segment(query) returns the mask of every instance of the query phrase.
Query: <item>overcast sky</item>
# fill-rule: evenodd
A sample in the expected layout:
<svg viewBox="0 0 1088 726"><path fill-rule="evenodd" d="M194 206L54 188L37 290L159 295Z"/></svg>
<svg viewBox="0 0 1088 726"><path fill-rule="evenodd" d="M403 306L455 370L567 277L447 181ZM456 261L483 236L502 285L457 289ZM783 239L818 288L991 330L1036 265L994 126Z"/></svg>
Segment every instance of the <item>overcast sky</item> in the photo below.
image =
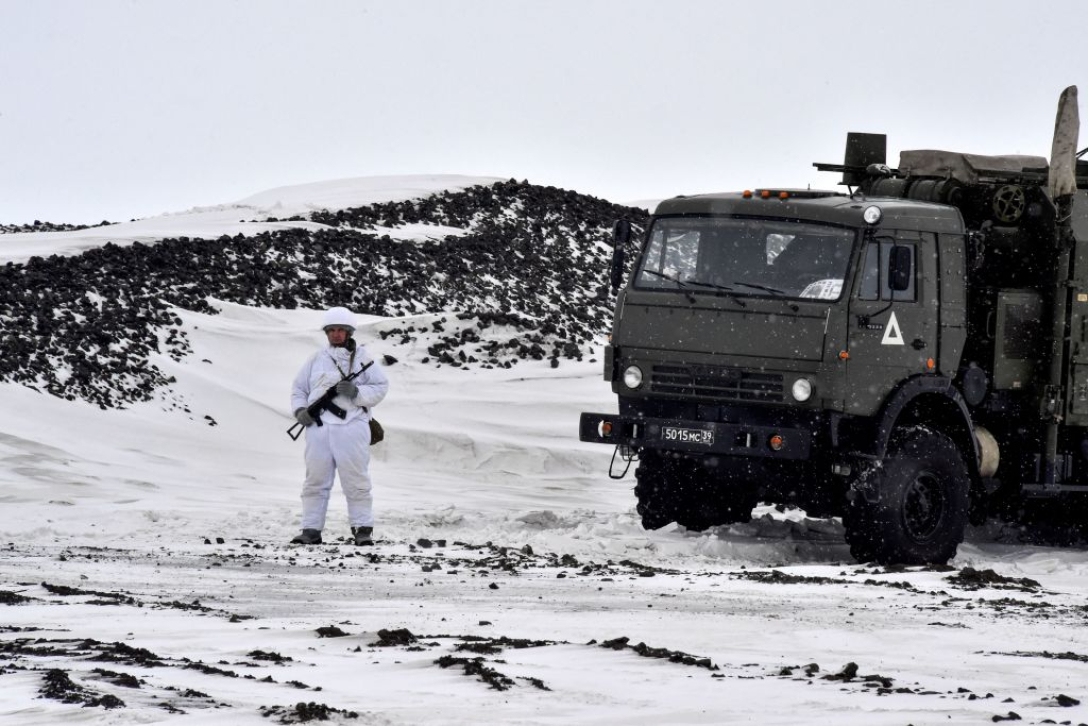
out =
<svg viewBox="0 0 1088 726"><path fill-rule="evenodd" d="M1084 53L1088 3L991 0L984 2L767 2L600 0L455 0L366 2L359 0L0 0L0 223L116 221L232 201L278 186L359 176L434 173L494 175L551 184L618 201L762 186L832 186L838 179L812 170L812 161L841 162L846 130L887 132L892 164L902 148L946 148L983 154L1020 153L1048 155L1058 94L1067 85L1088 83Z"/></svg>

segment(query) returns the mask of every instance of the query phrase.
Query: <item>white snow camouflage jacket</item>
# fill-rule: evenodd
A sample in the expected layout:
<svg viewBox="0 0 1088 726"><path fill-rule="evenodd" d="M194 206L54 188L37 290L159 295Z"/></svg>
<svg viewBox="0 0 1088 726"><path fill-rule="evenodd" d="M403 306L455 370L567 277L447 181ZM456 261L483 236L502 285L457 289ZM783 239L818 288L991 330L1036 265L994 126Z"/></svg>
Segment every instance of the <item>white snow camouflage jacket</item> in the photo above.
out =
<svg viewBox="0 0 1088 726"><path fill-rule="evenodd" d="M346 376L359 370L371 360L364 346L357 344L353 363L349 371L351 352L343 347L326 346L308 359L295 378L292 389L291 404L292 412L309 405L321 397L326 391L338 383ZM353 400L337 394L332 402L347 412L345 419L340 419L328 412L323 412L321 423L336 424L347 423L361 416L370 418L368 409L382 401L388 390L389 382L380 365L375 361L365 372L352 379L359 389Z"/></svg>

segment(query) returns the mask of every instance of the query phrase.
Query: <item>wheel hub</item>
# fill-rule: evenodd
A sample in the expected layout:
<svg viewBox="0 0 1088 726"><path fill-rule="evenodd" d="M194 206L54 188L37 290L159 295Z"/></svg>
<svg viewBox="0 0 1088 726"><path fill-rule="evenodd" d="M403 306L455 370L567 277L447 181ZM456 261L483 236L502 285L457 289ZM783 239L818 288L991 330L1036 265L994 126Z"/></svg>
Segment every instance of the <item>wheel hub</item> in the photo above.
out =
<svg viewBox="0 0 1088 726"><path fill-rule="evenodd" d="M923 472L917 476L907 489L904 504L904 521L908 534L917 541L927 541L937 530L944 515L945 505L944 493L939 481L934 475L928 472Z"/></svg>

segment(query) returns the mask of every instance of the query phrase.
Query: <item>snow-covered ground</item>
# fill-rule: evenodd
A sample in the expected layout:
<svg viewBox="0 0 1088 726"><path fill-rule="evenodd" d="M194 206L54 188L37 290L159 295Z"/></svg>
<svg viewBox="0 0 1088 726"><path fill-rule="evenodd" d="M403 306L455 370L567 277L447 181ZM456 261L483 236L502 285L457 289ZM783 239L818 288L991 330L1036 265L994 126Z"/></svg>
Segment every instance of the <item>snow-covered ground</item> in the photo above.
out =
<svg viewBox="0 0 1088 726"><path fill-rule="evenodd" d="M357 335L375 356L392 355L390 396L376 410L388 438L373 449L378 546L361 549L336 540L348 531L340 490L334 491L325 545L306 548L286 544L297 531L303 443L289 440L288 387L297 367L320 342L320 311L255 309L220 302L215 316L179 311L194 352L178 363L166 356L155 362L177 379L166 398L121 411L61 400L7 383L0 392L0 723L278 723L322 712L294 704L325 704L332 722L384 724L972 724L1017 714L1027 723L1088 723L1088 552L1011 544L987 531L972 531L950 571L861 567L850 560L839 523L761 507L754 522L695 534L675 527L645 533L633 512L632 478L609 480L610 450L576 441L579 411L615 409L598 361L524 362L509 369L467 370L421 364L425 343L398 344L378 332L427 320L364 318ZM65 234L42 235L35 254L68 251ZM305 200L285 193L284 207L305 208ZM254 206L275 206L271 194L255 196ZM995 571L988 582L963 568Z"/></svg>

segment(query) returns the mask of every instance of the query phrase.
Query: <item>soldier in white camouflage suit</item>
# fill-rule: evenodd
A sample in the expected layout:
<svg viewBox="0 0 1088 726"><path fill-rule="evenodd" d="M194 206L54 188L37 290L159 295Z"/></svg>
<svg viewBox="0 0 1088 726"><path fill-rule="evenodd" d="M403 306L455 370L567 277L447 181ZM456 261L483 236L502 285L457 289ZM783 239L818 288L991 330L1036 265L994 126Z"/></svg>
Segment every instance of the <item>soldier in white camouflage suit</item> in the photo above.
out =
<svg viewBox="0 0 1088 726"><path fill-rule="evenodd" d="M330 492L337 472L347 503L352 535L357 546L373 544L372 483L368 472L369 458L371 408L383 400L390 384L379 364L371 361L364 347L354 341L355 316L345 307L333 307L326 312L322 325L329 343L309 358L296 377L292 388L291 405L297 421L305 427L306 437L305 459L306 475L302 493L302 532L291 541L300 544L321 544ZM332 387L337 388L333 404L346 412L343 419L326 410L320 414L320 426L307 411L307 407L322 397ZM366 370L351 380L345 379L368 364Z"/></svg>

